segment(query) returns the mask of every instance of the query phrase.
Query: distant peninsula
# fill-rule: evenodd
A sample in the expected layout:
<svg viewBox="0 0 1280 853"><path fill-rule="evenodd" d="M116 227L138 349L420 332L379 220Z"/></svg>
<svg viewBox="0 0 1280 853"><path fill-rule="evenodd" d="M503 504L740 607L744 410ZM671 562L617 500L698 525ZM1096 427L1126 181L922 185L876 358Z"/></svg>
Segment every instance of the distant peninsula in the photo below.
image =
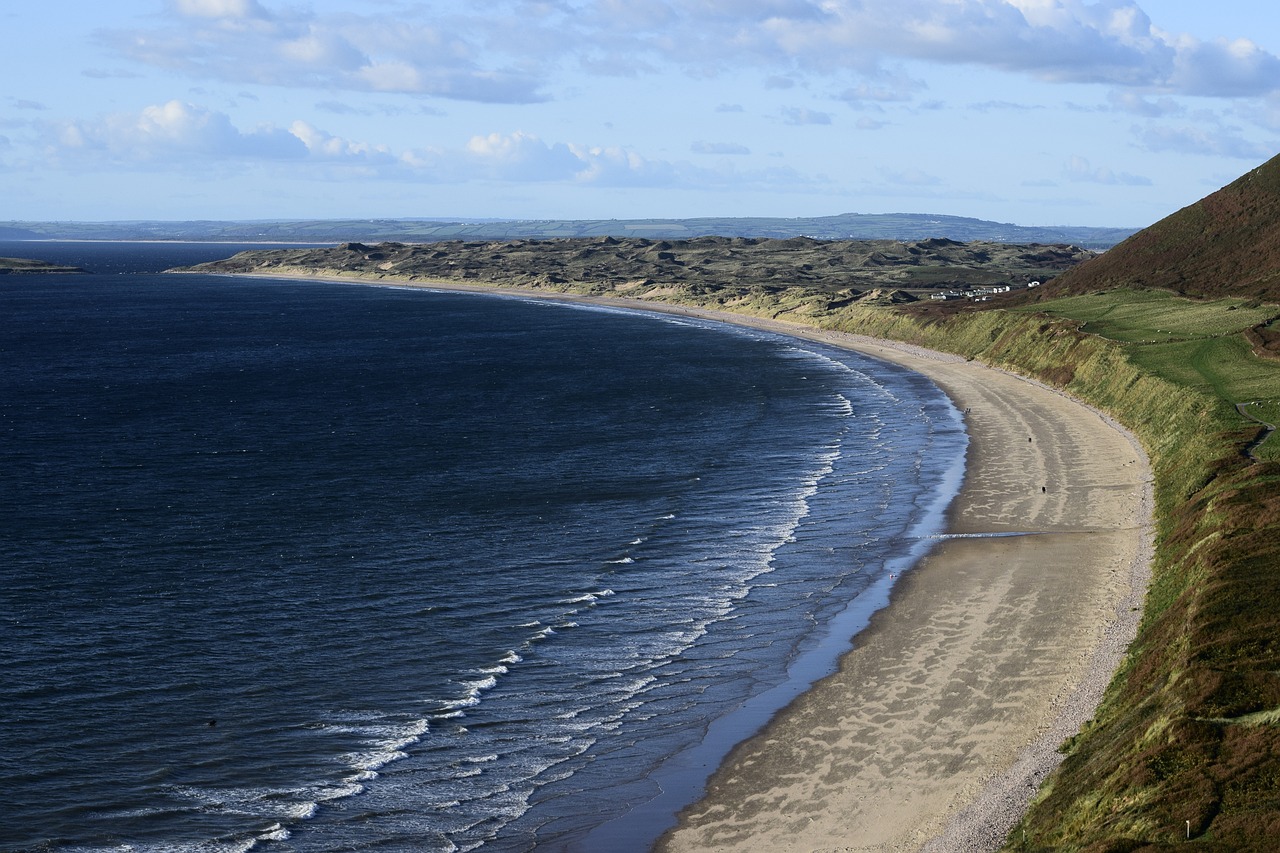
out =
<svg viewBox="0 0 1280 853"><path fill-rule="evenodd" d="M307 220L251 220L121 221L99 222L0 221L0 240L194 241L334 244L347 241L426 243L454 240L483 241L530 239L611 237L617 238L688 239L706 236L783 239L802 237L823 240L921 240L941 238L964 242L1072 244L1095 250L1107 249L1135 233L1138 228L1071 226L1024 226L966 217L921 213L845 214L801 217L724 217L633 219L476 219L408 218Z"/></svg>
<svg viewBox="0 0 1280 853"><path fill-rule="evenodd" d="M805 237L782 239L705 236L681 241L610 237L493 241L450 241L421 245L388 242L372 245L353 241L326 248L252 250L190 268L194 272L350 276L396 282L494 283L568 293L666 299L673 302L713 302L721 306L803 297L827 309L844 304L901 304L924 299L972 298L1039 285L1098 254L1078 246L955 241L941 237L907 243L896 240L820 241Z"/></svg>
<svg viewBox="0 0 1280 853"><path fill-rule="evenodd" d="M77 267L56 264L42 260L21 258L0 257L0 275L13 274L68 273L83 273L86 271Z"/></svg>

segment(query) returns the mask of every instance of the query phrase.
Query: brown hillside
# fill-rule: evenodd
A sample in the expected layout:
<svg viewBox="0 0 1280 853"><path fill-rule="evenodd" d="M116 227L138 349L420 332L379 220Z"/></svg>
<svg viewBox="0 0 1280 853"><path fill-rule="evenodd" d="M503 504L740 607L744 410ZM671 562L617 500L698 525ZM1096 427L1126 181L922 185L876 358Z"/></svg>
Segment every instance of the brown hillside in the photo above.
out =
<svg viewBox="0 0 1280 853"><path fill-rule="evenodd" d="M1213 298L1229 296L1251 298L1264 302L1280 302L1280 155L1216 192L1150 226L1092 260L1059 277L1038 296L1042 298L1100 291L1118 287L1167 289L1189 296Z"/></svg>

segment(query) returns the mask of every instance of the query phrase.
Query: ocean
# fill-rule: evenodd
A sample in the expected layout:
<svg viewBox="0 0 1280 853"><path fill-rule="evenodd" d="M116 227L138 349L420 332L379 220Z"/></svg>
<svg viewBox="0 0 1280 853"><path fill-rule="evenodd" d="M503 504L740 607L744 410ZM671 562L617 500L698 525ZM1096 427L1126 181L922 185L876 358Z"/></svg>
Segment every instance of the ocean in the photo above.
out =
<svg viewBox="0 0 1280 853"><path fill-rule="evenodd" d="M205 244L0 243L0 254L76 263L90 275L0 276L0 794L0 851L646 851L730 749L826 672L938 532L962 476L966 439L959 413L928 379L887 363L781 335L661 314L394 287L159 274L170 266L223 257L243 247Z"/></svg>

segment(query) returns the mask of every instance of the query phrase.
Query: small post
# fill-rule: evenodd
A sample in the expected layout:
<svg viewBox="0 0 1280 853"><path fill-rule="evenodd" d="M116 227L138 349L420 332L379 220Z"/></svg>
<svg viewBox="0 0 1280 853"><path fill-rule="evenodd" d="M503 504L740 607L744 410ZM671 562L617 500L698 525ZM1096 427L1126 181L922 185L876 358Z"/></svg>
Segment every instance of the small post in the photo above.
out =
<svg viewBox="0 0 1280 853"><path fill-rule="evenodd" d="M1186 822L1186 837L1188 841L1190 839L1191 829L1190 822L1188 819Z"/></svg>

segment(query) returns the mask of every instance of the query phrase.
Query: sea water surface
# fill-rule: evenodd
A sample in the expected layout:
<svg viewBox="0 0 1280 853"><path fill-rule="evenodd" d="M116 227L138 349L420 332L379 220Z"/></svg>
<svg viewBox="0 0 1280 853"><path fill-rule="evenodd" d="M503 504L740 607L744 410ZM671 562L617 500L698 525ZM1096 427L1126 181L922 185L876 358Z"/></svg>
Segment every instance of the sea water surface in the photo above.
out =
<svg viewBox="0 0 1280 853"><path fill-rule="evenodd" d="M966 442L959 413L930 381L894 366L785 336L679 318L511 298L351 285L157 274L166 267L229 255L234 245L0 243L0 254L72 262L93 270L89 276L0 277L0 755L0 851L383 851L646 850L729 749L832 666L899 573L921 555L958 486Z"/></svg>

